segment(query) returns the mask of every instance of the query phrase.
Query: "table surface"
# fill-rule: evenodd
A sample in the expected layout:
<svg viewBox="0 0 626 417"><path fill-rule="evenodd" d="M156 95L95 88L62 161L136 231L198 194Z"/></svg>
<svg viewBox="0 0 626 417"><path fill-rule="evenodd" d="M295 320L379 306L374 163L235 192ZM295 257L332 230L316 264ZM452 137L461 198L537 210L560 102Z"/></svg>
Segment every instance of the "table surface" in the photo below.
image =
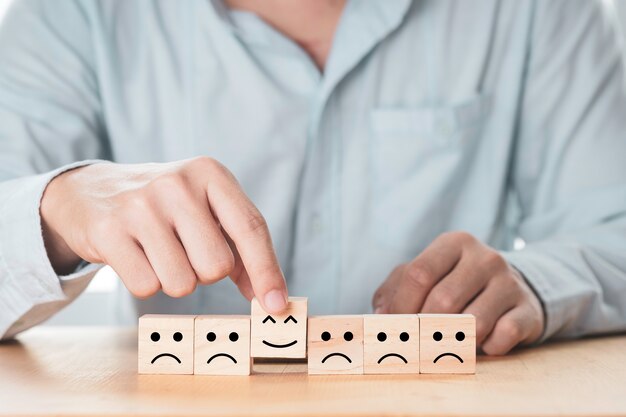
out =
<svg viewBox="0 0 626 417"><path fill-rule="evenodd" d="M479 357L476 375L307 376L305 363L255 363L253 376L226 377L183 375L137 375L136 329L84 327L40 327L24 333L15 341L0 343L0 415L152 415L171 416L204 415L256 416L311 415L431 415L485 416L491 415L626 415L626 335L548 344L537 348L519 350L506 357Z"/></svg>

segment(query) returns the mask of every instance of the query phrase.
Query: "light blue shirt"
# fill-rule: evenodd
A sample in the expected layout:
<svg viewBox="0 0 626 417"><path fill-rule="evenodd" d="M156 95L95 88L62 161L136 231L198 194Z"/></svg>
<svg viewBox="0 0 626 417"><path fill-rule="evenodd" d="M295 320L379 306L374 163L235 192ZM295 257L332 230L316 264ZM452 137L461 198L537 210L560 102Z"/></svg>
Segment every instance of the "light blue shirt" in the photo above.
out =
<svg viewBox="0 0 626 417"><path fill-rule="evenodd" d="M349 1L339 23L325 71L321 73L304 51L251 13L227 11L220 3L203 0L159 1L119 0L18 0L0 29L0 212L0 331L6 338L41 321L78 296L99 266L90 265L65 278L54 275L42 242L38 205L47 181L67 168L103 158L125 163L169 161L208 154L228 166L267 219L291 294L308 296L311 314L369 312L372 294L395 266L412 259L441 232L464 229L500 251L522 272L543 301L548 321L544 338L624 330L626 324L626 96L620 51L616 36L598 1ZM134 317L139 312L218 313L249 312L249 305L228 280L176 301L161 294L147 301L119 305L123 317ZM516 236L527 242L523 250L512 250Z"/></svg>

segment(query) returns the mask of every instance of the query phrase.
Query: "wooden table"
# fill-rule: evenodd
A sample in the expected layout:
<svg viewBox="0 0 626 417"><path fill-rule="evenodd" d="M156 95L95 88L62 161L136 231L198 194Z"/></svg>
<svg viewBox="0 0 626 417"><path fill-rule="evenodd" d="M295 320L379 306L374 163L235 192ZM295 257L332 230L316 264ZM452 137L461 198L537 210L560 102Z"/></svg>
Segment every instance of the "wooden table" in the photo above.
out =
<svg viewBox="0 0 626 417"><path fill-rule="evenodd" d="M231 416L336 415L462 415L466 416L505 415L626 415L626 335L552 344L533 349L521 350L507 357L479 359L477 375L459 376L415 375L409 376L307 376L305 363L255 364L255 375L247 377L174 376L136 375L136 330L83 327L47 327L27 331L16 341L0 343L0 414L9 415L227 415Z"/></svg>

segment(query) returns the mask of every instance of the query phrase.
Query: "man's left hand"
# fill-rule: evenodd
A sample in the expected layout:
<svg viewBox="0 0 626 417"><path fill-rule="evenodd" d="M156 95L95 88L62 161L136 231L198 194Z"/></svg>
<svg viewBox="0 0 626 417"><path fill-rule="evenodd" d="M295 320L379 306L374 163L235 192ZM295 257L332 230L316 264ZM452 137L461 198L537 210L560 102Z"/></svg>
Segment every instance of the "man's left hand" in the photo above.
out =
<svg viewBox="0 0 626 417"><path fill-rule="evenodd" d="M503 355L519 344L531 344L540 338L544 328L544 316L541 303L520 273L514 268L496 251L480 242L470 234L463 232L450 232L441 235L418 256L411 261L394 269L387 279L376 292L373 299L374 311L379 313L469 313L476 317L476 341L484 353L491 355Z"/></svg>

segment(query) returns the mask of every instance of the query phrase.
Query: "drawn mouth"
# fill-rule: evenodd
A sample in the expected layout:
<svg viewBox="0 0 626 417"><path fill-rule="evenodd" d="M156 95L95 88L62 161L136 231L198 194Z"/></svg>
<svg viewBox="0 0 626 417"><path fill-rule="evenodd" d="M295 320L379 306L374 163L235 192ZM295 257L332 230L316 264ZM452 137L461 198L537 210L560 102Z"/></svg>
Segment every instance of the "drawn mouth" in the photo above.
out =
<svg viewBox="0 0 626 417"><path fill-rule="evenodd" d="M208 364L213 360L219 357L225 357L231 359L236 365L237 363L236 359L232 356L226 353L219 353L212 356L208 359L207 364Z"/></svg>
<svg viewBox="0 0 626 417"><path fill-rule="evenodd" d="M379 364L385 359L389 357L396 357L402 360L406 364L408 363L407 359L402 356L402 355L395 353L389 353L387 354L386 354L379 359L377 363Z"/></svg>
<svg viewBox="0 0 626 417"><path fill-rule="evenodd" d="M325 363L325 361L332 357L337 356L345 358L349 363L352 363L351 359L346 355L342 353L336 352L328 355L322 359L321 363Z"/></svg>
<svg viewBox="0 0 626 417"><path fill-rule="evenodd" d="M179 358L172 354L168 353L162 353L153 358L153 359L150 364L154 364L156 360L157 360L162 357L170 357L174 359L175 359L180 365L181 361Z"/></svg>
<svg viewBox="0 0 626 417"><path fill-rule="evenodd" d="M462 364L464 362L462 358L459 356L453 353L447 352L449 353L445 353L441 354L434 359L433 363L435 363L440 359L446 356L450 356L455 358L459 360Z"/></svg>
<svg viewBox="0 0 626 417"><path fill-rule="evenodd" d="M297 340L295 340L289 343L281 345L268 342L264 340L262 340L262 343L273 348L287 348L296 344L297 342Z"/></svg>

